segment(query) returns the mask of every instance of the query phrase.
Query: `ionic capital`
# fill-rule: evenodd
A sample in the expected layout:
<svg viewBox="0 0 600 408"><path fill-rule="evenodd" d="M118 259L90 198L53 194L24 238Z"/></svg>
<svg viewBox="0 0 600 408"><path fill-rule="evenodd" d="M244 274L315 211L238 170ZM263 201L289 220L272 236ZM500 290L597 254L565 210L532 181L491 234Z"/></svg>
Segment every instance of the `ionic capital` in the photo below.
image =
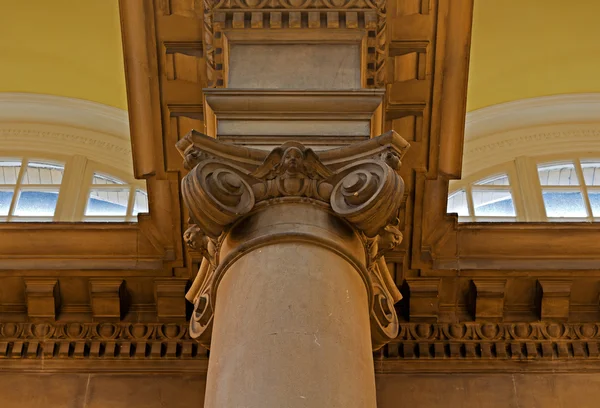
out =
<svg viewBox="0 0 600 408"><path fill-rule="evenodd" d="M343 221L365 253L360 256L347 255L366 283L369 300L373 349L379 348L397 335L399 321L393 305L402 298L383 259L386 252L396 247L402 240L398 211L404 196L404 184L398 172L408 143L393 131L367 141L328 151L314 151L297 142L288 142L270 152L222 143L193 131L177 144L190 172L182 181L183 200L190 213L190 226L183 236L187 245L204 256L200 270L187 298L196 304L189 331L204 345L209 346L216 293L219 281L232 257L230 248L223 249L222 245L233 226L241 224L268 206L303 203L317 206L330 216ZM299 231L274 231L272 235L287 240L310 240L310 232L303 232L301 227ZM339 249L325 237L313 234L315 240L342 254L345 249ZM244 251L251 250L249 241L244 247ZM228 259L221 259L226 252ZM260 242L268 238L261 237Z"/></svg>

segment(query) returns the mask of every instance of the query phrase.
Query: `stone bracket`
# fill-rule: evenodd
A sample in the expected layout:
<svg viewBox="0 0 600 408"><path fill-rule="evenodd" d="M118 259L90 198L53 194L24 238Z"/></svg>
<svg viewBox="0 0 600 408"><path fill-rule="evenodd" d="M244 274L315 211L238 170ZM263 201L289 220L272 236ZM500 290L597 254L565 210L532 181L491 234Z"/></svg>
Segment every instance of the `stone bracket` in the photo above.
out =
<svg viewBox="0 0 600 408"><path fill-rule="evenodd" d="M562 280L546 279L539 279L537 282L536 305L541 320L553 320L564 321L568 320L570 311L570 300L572 280L560 279Z"/></svg>
<svg viewBox="0 0 600 408"><path fill-rule="evenodd" d="M185 291L188 283L188 279L181 279L172 278L168 279L155 280L155 294L157 314L158 318L171 319L184 319L186 316L186 310Z"/></svg>
<svg viewBox="0 0 600 408"><path fill-rule="evenodd" d="M90 279L89 284L92 314L94 319L119 320L125 314L125 310L127 306L127 296L124 279Z"/></svg>
<svg viewBox="0 0 600 408"><path fill-rule="evenodd" d="M60 296L59 283L57 278L25 278L27 302L27 310L29 318L45 318L54 320L58 314L61 301Z"/></svg>
<svg viewBox="0 0 600 408"><path fill-rule="evenodd" d="M499 321L503 319L505 298L506 279L495 279L491 280L479 279L475 279L471 281L470 290L470 299L469 306L472 316L477 320L483 319L493 321Z"/></svg>
<svg viewBox="0 0 600 408"><path fill-rule="evenodd" d="M441 279L437 278L409 278L405 280L408 291L408 317L411 322L436 322L439 314L439 292Z"/></svg>

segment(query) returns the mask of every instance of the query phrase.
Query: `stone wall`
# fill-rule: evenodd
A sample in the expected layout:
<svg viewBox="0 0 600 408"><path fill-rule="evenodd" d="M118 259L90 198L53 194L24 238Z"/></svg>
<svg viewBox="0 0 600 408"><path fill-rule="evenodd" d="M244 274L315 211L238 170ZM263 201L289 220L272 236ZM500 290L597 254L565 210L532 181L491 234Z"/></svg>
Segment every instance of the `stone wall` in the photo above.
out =
<svg viewBox="0 0 600 408"><path fill-rule="evenodd" d="M379 375L377 379L378 408L464 408L468 407L483 408L596 408L600 405L600 374L528 374L401 374ZM201 408L204 395L204 377L200 375L58 374L0 374L0 407L7 408ZM309 408L329 408L325 407L313 407L307 402Z"/></svg>
<svg viewBox="0 0 600 408"><path fill-rule="evenodd" d="M132 375L110 374L0 374L0 408L167 408L182 408L201 407L204 399L204 376L166 375Z"/></svg>

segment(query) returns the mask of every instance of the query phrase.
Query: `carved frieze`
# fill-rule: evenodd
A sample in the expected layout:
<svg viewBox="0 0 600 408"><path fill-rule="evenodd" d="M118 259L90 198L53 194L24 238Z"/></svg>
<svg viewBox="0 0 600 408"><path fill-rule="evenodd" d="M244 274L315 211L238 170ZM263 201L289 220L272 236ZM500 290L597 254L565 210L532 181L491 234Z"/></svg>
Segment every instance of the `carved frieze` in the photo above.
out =
<svg viewBox="0 0 600 408"><path fill-rule="evenodd" d="M397 338L386 346L383 357L390 359L444 359L467 360L539 360L600 359L599 347L600 335L598 323L555 323L551 322L515 323L465 322L453 324L406 323L401 325Z"/></svg>
<svg viewBox="0 0 600 408"><path fill-rule="evenodd" d="M366 51L366 87L380 88L385 86L385 63L387 59L386 22L386 1L350 0L310 0L306 1L296 0L204 0L204 53L207 64L208 86L213 87L226 87L227 59L225 30L234 29L258 30L262 29L281 30L292 29L313 30L327 30L320 33L320 40L335 40L335 35L331 35L331 30L361 30L366 31L364 51ZM271 37L271 42L283 34L277 32ZM303 36L296 33L294 36L296 41Z"/></svg>
<svg viewBox="0 0 600 408"><path fill-rule="evenodd" d="M363 278L367 284L371 308L371 334L374 348L378 348L395 337L398 329L398 319L393 305L402 298L384 261L384 254L398 245L402 239L397 213L404 195L404 183L398 174L401 159L408 146L394 131L370 140L330 151L316 152L297 142L288 142L270 152L222 143L193 131L177 144L190 172L182 181L182 195L190 215L190 226L184 235L184 240L190 249L204 256L198 275L186 298L196 303L190 327L190 334L208 347L210 342L214 302L220 267L220 246L230 227L254 211L277 200L299 201L322 206L351 225L363 244L367 264L361 267L367 272Z"/></svg>
<svg viewBox="0 0 600 408"><path fill-rule="evenodd" d="M414 361L420 363L412 369L427 371L431 361L462 362L466 366L447 366L450 371L460 367L464 370L474 369L473 361L502 362L567 361L571 364L600 361L600 326L596 323L563 323L545 322L523 323L491 323L467 322L451 324L408 323L400 322L397 338L376 354L376 368L381 372L389 372L395 369L394 363ZM206 351L191 338L185 322L171 323L127 323L123 322L65 323L52 322L36 323L7 323L0 323L0 367L14 359L55 360L68 360L71 368L76 361L112 360L117 364L122 360L153 361L164 360L168 365L167 369L173 372L175 360L191 361L208 359ZM177 366L180 370L188 372L195 366ZM148 366L147 370L156 370L157 366Z"/></svg>

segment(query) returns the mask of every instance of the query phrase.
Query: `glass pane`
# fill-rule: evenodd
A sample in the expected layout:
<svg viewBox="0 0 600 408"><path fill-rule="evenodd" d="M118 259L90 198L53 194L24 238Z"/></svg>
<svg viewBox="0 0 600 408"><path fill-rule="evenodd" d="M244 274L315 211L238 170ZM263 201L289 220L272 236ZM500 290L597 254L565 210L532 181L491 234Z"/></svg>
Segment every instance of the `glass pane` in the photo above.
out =
<svg viewBox="0 0 600 408"><path fill-rule="evenodd" d="M600 192L590 192L588 196L589 196L590 206L591 204L592 212L594 217L600 217Z"/></svg>
<svg viewBox="0 0 600 408"><path fill-rule="evenodd" d="M0 190L0 216L4 216L8 215L13 195L13 191L11 190Z"/></svg>
<svg viewBox="0 0 600 408"><path fill-rule="evenodd" d="M577 217L579 218L588 216L583 200L581 192L566 192L544 191L543 196L546 212L548 217Z"/></svg>
<svg viewBox="0 0 600 408"><path fill-rule="evenodd" d="M94 173L92 184L126 184L123 181L115 177L110 176L98 173Z"/></svg>
<svg viewBox="0 0 600 408"><path fill-rule="evenodd" d="M448 199L447 204L447 213L456 213L460 216L468 216L469 214L467 199L466 194L464 190L460 190L451 194Z"/></svg>
<svg viewBox="0 0 600 408"><path fill-rule="evenodd" d="M64 167L60 165L44 163L30 162L26 169L21 182L23 184L61 184L64 170Z"/></svg>
<svg viewBox="0 0 600 408"><path fill-rule="evenodd" d="M472 193L475 216L516 216L511 192L507 190L486 190L480 191L474 190Z"/></svg>
<svg viewBox="0 0 600 408"><path fill-rule="evenodd" d="M113 189L109 190L105 189L91 189L85 214L85 215L100 216L104 215L108 216L117 215L126 215L129 196L129 189Z"/></svg>
<svg viewBox="0 0 600 408"><path fill-rule="evenodd" d="M135 197L135 201L133 209L133 215L137 215L139 213L147 213L148 211L148 200L147 193L143 191L139 190L136 190Z"/></svg>
<svg viewBox="0 0 600 408"><path fill-rule="evenodd" d="M593 186L600 186L600 163L596 162L582 162L582 168L586 185Z"/></svg>
<svg viewBox="0 0 600 408"><path fill-rule="evenodd" d="M21 161L5 161L0 163L0 184L16 184L20 170L21 166Z"/></svg>
<svg viewBox="0 0 600 408"><path fill-rule="evenodd" d="M563 164L541 165L538 166L538 171L541 185L568 186L572 186L579 185L579 183L574 165L571 163L561 163Z"/></svg>
<svg viewBox="0 0 600 408"><path fill-rule="evenodd" d="M505 186L509 185L509 179L507 174L499 174L501 175L497 175L480 180L474 183L476 185L505 185Z"/></svg>
<svg viewBox="0 0 600 408"><path fill-rule="evenodd" d="M13 215L22 216L53 216L55 211L58 195L58 190L52 191L45 190L41 191L25 190L20 192L17 204Z"/></svg>

